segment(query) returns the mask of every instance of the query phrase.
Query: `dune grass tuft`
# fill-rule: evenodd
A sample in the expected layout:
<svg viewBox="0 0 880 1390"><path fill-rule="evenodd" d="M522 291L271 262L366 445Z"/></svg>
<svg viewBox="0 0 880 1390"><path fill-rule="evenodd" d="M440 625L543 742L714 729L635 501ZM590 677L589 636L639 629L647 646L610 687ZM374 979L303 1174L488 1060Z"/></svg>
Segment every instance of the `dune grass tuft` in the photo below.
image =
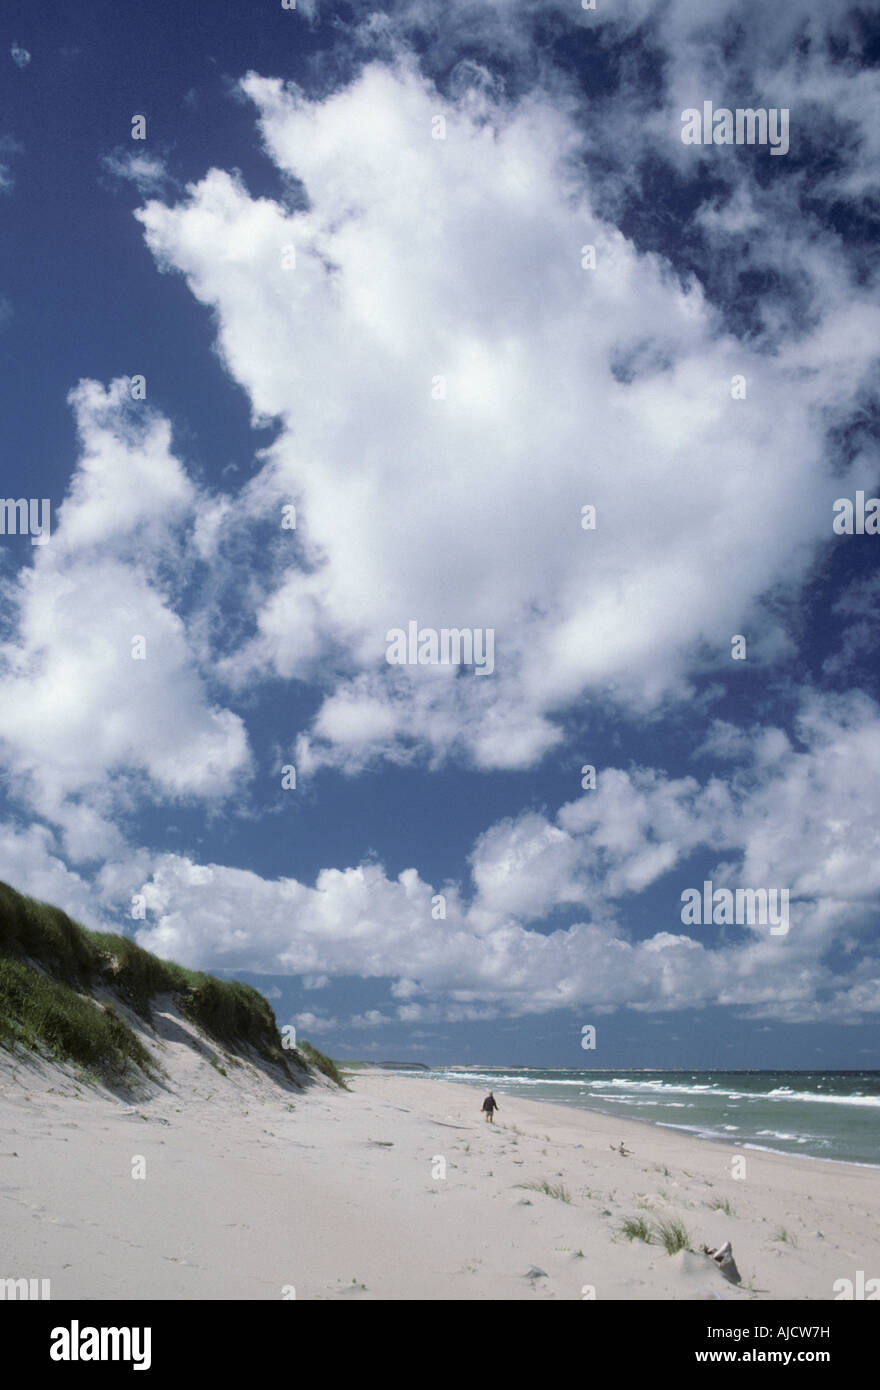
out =
<svg viewBox="0 0 880 1390"><path fill-rule="evenodd" d="M649 1244L658 1244L663 1246L667 1254L672 1255L681 1250L690 1249L690 1238L684 1225L679 1220L663 1220L652 1226L644 1216L640 1215L626 1218L621 1225L621 1234L629 1240L637 1239Z"/></svg>
<svg viewBox="0 0 880 1390"><path fill-rule="evenodd" d="M572 1200L570 1193L563 1183L552 1184L545 1180L540 1181L542 1182L517 1184L519 1188L543 1192L546 1195L570 1204Z"/></svg>
<svg viewBox="0 0 880 1390"><path fill-rule="evenodd" d="M717 1198L708 1203L711 1210L723 1211L726 1215L731 1216L735 1214L729 1199L725 1197L724 1199Z"/></svg>
<svg viewBox="0 0 880 1390"><path fill-rule="evenodd" d="M666 1220L659 1223L656 1229L658 1239L665 1249L667 1254L671 1255L690 1248L690 1238L684 1225L679 1220Z"/></svg>
<svg viewBox="0 0 880 1390"><path fill-rule="evenodd" d="M789 1244L796 1248L797 1246L797 1239L783 1226L779 1226L772 1237L773 1241Z"/></svg>
<svg viewBox="0 0 880 1390"><path fill-rule="evenodd" d="M621 1232L629 1241L637 1239L651 1244L652 1238L651 1227L644 1216L626 1218L622 1223Z"/></svg>

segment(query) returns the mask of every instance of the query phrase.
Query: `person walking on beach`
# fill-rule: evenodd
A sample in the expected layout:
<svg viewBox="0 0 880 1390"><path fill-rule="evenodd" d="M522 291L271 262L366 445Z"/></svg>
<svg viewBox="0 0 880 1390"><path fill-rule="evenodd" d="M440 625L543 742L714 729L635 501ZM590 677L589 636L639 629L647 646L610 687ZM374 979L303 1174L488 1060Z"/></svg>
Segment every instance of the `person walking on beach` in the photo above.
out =
<svg viewBox="0 0 880 1390"><path fill-rule="evenodd" d="M491 1091L482 1104L482 1111L485 1113L487 1122L494 1123L493 1111L499 1108L492 1092Z"/></svg>

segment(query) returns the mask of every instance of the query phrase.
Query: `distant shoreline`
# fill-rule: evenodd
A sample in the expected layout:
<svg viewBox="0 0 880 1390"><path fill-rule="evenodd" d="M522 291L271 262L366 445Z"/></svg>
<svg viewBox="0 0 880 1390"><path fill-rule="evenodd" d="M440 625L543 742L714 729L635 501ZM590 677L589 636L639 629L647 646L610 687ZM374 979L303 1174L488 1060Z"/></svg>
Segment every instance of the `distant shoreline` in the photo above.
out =
<svg viewBox="0 0 880 1390"><path fill-rule="evenodd" d="M782 1149L769 1144L761 1144L752 1139L706 1130L644 1115L623 1115L600 1100L591 1102L589 1106L572 1104L559 1098L544 1096L524 1096L514 1091L507 1091L511 1099L543 1106L551 1106L568 1113L601 1115L620 1124L632 1124L667 1130L709 1143L717 1143L742 1152L755 1152L872 1170L880 1170L880 1158L877 1162ZM454 1066L450 1070L491 1075L494 1071L509 1072L563 1073L598 1072L610 1075L628 1072L639 1074L673 1074L673 1069L649 1068L488 1068ZM449 1076L443 1068L406 1069L405 1074L478 1091L478 1087L472 1083ZM730 1075L779 1076L778 1069L706 1071L693 1068L679 1070L682 1075L722 1076ZM832 1071L804 1070L799 1073L787 1069L784 1074L789 1076L880 1075L880 1070ZM394 1064L365 1064L360 1076L371 1070L377 1074L394 1075Z"/></svg>
<svg viewBox="0 0 880 1390"><path fill-rule="evenodd" d="M880 1068L804 1068L778 1067L757 1068L739 1067L720 1068L682 1067L636 1067L632 1066L606 1067L585 1066L581 1067L533 1066L514 1064L464 1064L456 1063L434 1064L411 1062L378 1062L361 1059L347 1059L336 1056L335 1059L340 1066L377 1070L397 1069L419 1071L439 1074L449 1070L492 1073L514 1071L520 1072L599 1073L614 1075L622 1073L650 1074L709 1075L776 1075L782 1073L793 1075L864 1075L880 1077Z"/></svg>

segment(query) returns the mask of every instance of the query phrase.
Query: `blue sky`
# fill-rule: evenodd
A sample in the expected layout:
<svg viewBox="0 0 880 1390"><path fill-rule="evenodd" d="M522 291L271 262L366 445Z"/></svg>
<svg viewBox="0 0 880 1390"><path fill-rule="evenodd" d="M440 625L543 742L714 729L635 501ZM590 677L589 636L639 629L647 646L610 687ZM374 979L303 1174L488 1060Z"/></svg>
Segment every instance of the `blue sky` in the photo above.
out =
<svg viewBox="0 0 880 1390"><path fill-rule="evenodd" d="M93 924L127 931L156 953L255 982L299 1033L338 1056L570 1066L877 1066L880 712L877 676L878 536L833 533L834 500L878 493L877 105L880 28L859 6L795 2L770 15L760 3L442 4L410 0L386 6L7 5L0 27L0 342L5 430L3 496L51 499L50 541L0 536L1 878ZM387 663L387 632L412 622L495 633L494 671ZM681 142L682 112L705 103L790 111L790 149ZM749 923L684 926L680 895L709 878L719 887L789 892L789 931ZM585 1023L598 1027L596 1051L579 1047ZM582 765L596 766L596 788L581 788Z"/></svg>

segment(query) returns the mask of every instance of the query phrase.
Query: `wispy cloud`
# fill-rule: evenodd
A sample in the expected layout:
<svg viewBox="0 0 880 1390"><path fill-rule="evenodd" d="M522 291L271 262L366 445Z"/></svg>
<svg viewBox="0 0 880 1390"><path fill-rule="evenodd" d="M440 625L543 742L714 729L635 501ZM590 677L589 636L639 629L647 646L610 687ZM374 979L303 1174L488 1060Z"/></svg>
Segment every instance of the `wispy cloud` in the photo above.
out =
<svg viewBox="0 0 880 1390"><path fill-rule="evenodd" d="M141 195L146 196L161 193L167 186L173 186L175 182L169 174L162 159L153 154L126 151L123 147L118 147L109 154L102 156L101 163L104 170L116 180L132 183Z"/></svg>
<svg viewBox="0 0 880 1390"><path fill-rule="evenodd" d="M8 134L0 135L0 193L9 193L15 185L15 178L9 161L17 155L23 152L23 145L12 136Z"/></svg>

